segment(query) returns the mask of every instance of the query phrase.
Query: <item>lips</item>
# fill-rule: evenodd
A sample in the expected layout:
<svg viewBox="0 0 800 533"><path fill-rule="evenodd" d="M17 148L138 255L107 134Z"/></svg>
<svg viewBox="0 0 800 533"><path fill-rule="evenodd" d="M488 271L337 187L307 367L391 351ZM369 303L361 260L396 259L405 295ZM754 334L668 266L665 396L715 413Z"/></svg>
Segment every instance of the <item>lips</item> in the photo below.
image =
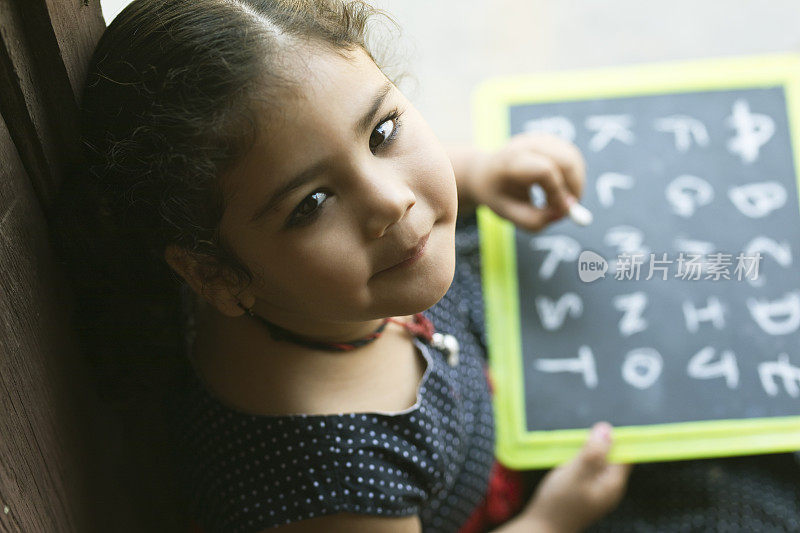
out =
<svg viewBox="0 0 800 533"><path fill-rule="evenodd" d="M376 272L373 276L395 270L413 264L424 254L430 233L430 232L420 239L416 245L410 248L406 248L404 252L388 263L388 266Z"/></svg>

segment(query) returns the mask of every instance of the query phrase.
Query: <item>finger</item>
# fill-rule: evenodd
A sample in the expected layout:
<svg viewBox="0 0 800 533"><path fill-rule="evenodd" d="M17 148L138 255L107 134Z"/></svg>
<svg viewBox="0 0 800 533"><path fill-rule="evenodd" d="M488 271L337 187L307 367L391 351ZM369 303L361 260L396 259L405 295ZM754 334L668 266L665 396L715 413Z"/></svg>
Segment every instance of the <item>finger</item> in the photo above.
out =
<svg viewBox="0 0 800 533"><path fill-rule="evenodd" d="M631 473L633 465L620 463L621 464L609 464L603 473L602 478L602 484L609 489L621 489L626 485Z"/></svg>
<svg viewBox="0 0 800 533"><path fill-rule="evenodd" d="M595 474L608 466L607 457L612 445L612 426L606 422L598 422L592 428L588 439L579 453L580 466L587 475Z"/></svg>
<svg viewBox="0 0 800 533"><path fill-rule="evenodd" d="M561 171L555 161L548 157L537 153L527 151L521 153L517 152L512 155L503 172L509 180L510 184L515 189L521 186L527 190L531 185L536 184L540 185L544 191L549 206L554 208L560 212L567 212L571 203L568 197L572 195L567 187Z"/></svg>
<svg viewBox="0 0 800 533"><path fill-rule="evenodd" d="M572 194L578 198L582 196L583 189L585 182L585 161L580 151L574 144L554 135L534 132L516 135L510 142L548 157L555 161L561 170L565 180L565 184Z"/></svg>
<svg viewBox="0 0 800 533"><path fill-rule="evenodd" d="M512 200L503 200L496 203L493 208L499 215L509 220L522 229L532 232L537 232L541 230L549 223L562 217L564 215L553 208L549 207L542 209L536 208L526 201Z"/></svg>
<svg viewBox="0 0 800 533"><path fill-rule="evenodd" d="M621 499L624 494L632 468L631 464L613 464L608 466L601 476L594 485L594 491L597 498L606 500L612 504L616 504Z"/></svg>

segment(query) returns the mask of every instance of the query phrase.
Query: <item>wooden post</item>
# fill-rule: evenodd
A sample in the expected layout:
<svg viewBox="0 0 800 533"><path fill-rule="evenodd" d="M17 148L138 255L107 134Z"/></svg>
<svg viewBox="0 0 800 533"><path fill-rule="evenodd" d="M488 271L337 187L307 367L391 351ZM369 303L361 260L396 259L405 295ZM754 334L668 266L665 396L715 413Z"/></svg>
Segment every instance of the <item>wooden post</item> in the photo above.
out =
<svg viewBox="0 0 800 533"><path fill-rule="evenodd" d="M143 458L158 456L158 451L140 452L142 442L126 443L137 427L118 412L99 401L92 388L88 365L77 349L76 335L70 328L71 295L51 251L47 216L61 181L81 162L78 135L78 100L90 55L104 28L99 0L0 0L0 532L110 531L119 532L180 530L180 514L163 495L171 486L169 482L156 486Z"/></svg>

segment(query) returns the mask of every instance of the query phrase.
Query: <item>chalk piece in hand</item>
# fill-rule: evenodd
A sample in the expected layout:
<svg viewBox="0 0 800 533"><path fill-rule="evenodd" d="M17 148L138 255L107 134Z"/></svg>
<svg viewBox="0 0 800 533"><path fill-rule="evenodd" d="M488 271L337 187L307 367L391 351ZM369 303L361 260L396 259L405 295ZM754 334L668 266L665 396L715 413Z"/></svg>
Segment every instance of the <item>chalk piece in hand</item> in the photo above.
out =
<svg viewBox="0 0 800 533"><path fill-rule="evenodd" d="M568 213L570 218L577 224L582 226L586 226L592 223L593 219L592 213L587 208L576 202L571 205ZM542 209L547 206L546 197L542 188L538 185L531 185L529 192L530 202L537 208Z"/></svg>
<svg viewBox="0 0 800 533"><path fill-rule="evenodd" d="M529 198L532 204L537 208L542 209L547 206L546 197L543 189L538 185L532 185L529 190Z"/></svg>
<svg viewBox="0 0 800 533"><path fill-rule="evenodd" d="M586 226L592 223L593 217L592 213L587 208L576 202L570 206L569 211L569 217L577 224L582 226Z"/></svg>

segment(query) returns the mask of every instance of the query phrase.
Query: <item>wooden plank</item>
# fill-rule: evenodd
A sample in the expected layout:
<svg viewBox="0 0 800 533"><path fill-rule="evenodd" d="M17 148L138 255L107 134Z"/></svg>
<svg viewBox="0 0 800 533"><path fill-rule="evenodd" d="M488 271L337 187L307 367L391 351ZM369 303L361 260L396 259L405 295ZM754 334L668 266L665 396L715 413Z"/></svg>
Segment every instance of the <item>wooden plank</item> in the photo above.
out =
<svg viewBox="0 0 800 533"><path fill-rule="evenodd" d="M99 0L47 0L43 3L39 0L23 0L35 15L32 20L41 20L45 15L49 16L52 26L52 34L48 35L48 39L56 39L58 54L51 54L52 46L45 49L47 53L58 59L55 63L66 69L66 73L77 101L83 86L90 57L105 27ZM66 94L59 97L66 100ZM46 8L46 13L42 13L42 8ZM52 68L59 68L55 64Z"/></svg>
<svg viewBox="0 0 800 533"><path fill-rule="evenodd" d="M45 207L50 206L64 172L80 164L81 158L78 131L78 99L91 53L104 28L101 10L97 0L88 3L83 0L0 0L0 91L4 96L0 110L7 119L10 132L40 200Z"/></svg>
<svg viewBox="0 0 800 533"><path fill-rule="evenodd" d="M33 60L28 49L24 44L25 37L22 31L22 22L15 5L9 0L0 0L0 92L3 96L0 100L0 112L6 120L20 157L38 197L43 201L53 197L56 181L51 169L59 168L62 162L60 154L52 143L47 148L40 139L55 138L46 117L43 103L36 89L36 81L32 67Z"/></svg>
<svg viewBox="0 0 800 533"><path fill-rule="evenodd" d="M80 168L77 101L91 52L104 26L98 0L0 0L0 117L0 198L0 531L96 531L100 532L179 531L186 525L166 451L166 429L158 390L146 390L138 397L100 403L95 393L104 374L87 375L86 362L76 348L66 307L74 299L56 268L49 249L46 219L61 182Z"/></svg>
<svg viewBox="0 0 800 533"><path fill-rule="evenodd" d="M88 473L84 465L89 464L86 417L85 375L80 372L71 336L66 329L67 317L59 305L64 295L55 289L57 281L49 248L44 218L12 142L4 121L0 121L0 196L0 288L0 508L0 531L90 531L90 518Z"/></svg>

